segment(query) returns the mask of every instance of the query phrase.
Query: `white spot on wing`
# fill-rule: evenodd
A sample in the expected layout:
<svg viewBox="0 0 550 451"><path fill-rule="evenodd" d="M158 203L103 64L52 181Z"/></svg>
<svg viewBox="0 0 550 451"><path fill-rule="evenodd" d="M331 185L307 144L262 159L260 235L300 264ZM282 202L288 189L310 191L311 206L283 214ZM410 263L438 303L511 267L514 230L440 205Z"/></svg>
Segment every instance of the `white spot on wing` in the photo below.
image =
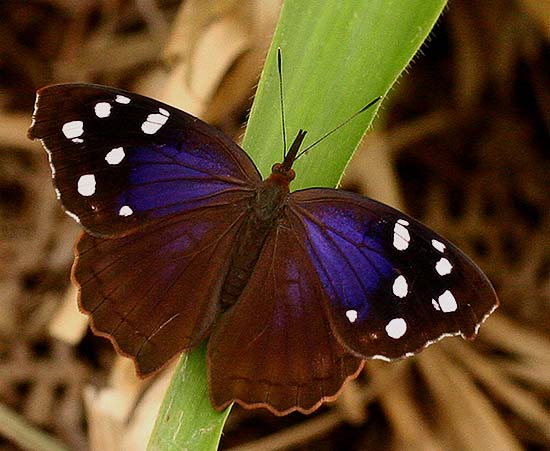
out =
<svg viewBox="0 0 550 451"><path fill-rule="evenodd" d="M405 250L409 247L410 235L408 229L400 222L404 220L400 220L394 225L393 246L398 250Z"/></svg>
<svg viewBox="0 0 550 451"><path fill-rule="evenodd" d="M83 133L83 121L71 121L66 123L62 127L62 131L64 135L67 139L71 139L80 137Z"/></svg>
<svg viewBox="0 0 550 451"><path fill-rule="evenodd" d="M65 210L65 213L74 220L78 223L81 223L80 218L74 213L68 210Z"/></svg>
<svg viewBox="0 0 550 451"><path fill-rule="evenodd" d="M409 226L409 222L407 220L403 219L399 219L398 218L397 223L401 224L405 226Z"/></svg>
<svg viewBox="0 0 550 451"><path fill-rule="evenodd" d="M96 189L96 180L94 174L87 174L80 177L77 184L77 189L79 194L86 197L91 196L95 193Z"/></svg>
<svg viewBox="0 0 550 451"><path fill-rule="evenodd" d="M407 295L408 291L408 285L406 280L404 276L400 274L394 281L392 289L395 296L402 298L403 298Z"/></svg>
<svg viewBox="0 0 550 451"><path fill-rule="evenodd" d="M110 116L111 110L111 106L109 103L105 102L100 102L95 105L94 109L95 113L98 118L105 118Z"/></svg>
<svg viewBox="0 0 550 451"><path fill-rule="evenodd" d="M432 239L431 243L434 248L441 252L444 252L446 248L445 244L444 244L437 240L433 239Z"/></svg>
<svg viewBox="0 0 550 451"><path fill-rule="evenodd" d="M451 332L443 333L436 337L430 340L428 340L418 349L414 352L410 352L404 353L401 357L409 357L414 355L431 345L445 338L459 335L466 339L472 337L471 333L467 334L467 335L460 331L455 332ZM488 312L485 313L475 326L473 335L476 335L478 332L480 327L487 319L498 307L498 303L495 303ZM380 354L371 355L370 358L390 362L395 360L395 357L388 357ZM433 299L432 302L436 302Z"/></svg>
<svg viewBox="0 0 550 451"><path fill-rule="evenodd" d="M453 267L449 260L445 258L441 258L436 264L435 268L438 274L442 276L447 275L451 273Z"/></svg>
<svg viewBox="0 0 550 451"><path fill-rule="evenodd" d="M127 217L133 214L133 211L129 206L125 205L126 206L122 206L119 211L119 216Z"/></svg>
<svg viewBox="0 0 550 451"><path fill-rule="evenodd" d="M457 310L457 303L455 298L449 290L446 290L443 294L439 296L437 301L442 311L446 313L449 312L453 312Z"/></svg>
<svg viewBox="0 0 550 451"><path fill-rule="evenodd" d="M439 311L441 310L439 305L435 299L432 299L432 304L435 310Z"/></svg>
<svg viewBox="0 0 550 451"><path fill-rule="evenodd" d="M116 95L115 101L118 103L125 104L131 103L130 102L131 99L123 95Z"/></svg>
<svg viewBox="0 0 550 451"><path fill-rule="evenodd" d="M406 332L407 328L407 324L403 318L395 318L388 322L385 328L387 335L392 338L397 339L401 338Z"/></svg>
<svg viewBox="0 0 550 451"><path fill-rule="evenodd" d="M169 114L165 109L159 108L160 114L158 113L149 114L146 120L142 123L141 127L142 131L146 134L154 134L167 122Z"/></svg>
<svg viewBox="0 0 550 451"><path fill-rule="evenodd" d="M105 159L110 165L116 165L118 164L124 159L125 155L124 149L121 147L116 147L118 148L114 148L106 154Z"/></svg>
<svg viewBox="0 0 550 451"><path fill-rule="evenodd" d="M350 323L354 323L356 320L358 315L356 310L352 309L346 311L346 315Z"/></svg>

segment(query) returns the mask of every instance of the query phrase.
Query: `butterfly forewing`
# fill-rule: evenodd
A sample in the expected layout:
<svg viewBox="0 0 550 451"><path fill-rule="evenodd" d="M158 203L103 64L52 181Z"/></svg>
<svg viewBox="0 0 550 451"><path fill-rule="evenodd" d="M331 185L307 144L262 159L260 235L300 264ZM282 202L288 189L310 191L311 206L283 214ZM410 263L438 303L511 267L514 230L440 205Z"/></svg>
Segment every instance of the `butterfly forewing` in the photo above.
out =
<svg viewBox="0 0 550 451"><path fill-rule="evenodd" d="M83 225L88 232L97 236L118 236L156 219L216 203L230 203L252 192L260 177L253 163L242 149L220 132L196 118L160 102L132 93L96 85L65 84L46 87L38 91L33 123L29 132L29 137L41 139L48 151L57 193L65 209Z"/></svg>
<svg viewBox="0 0 550 451"><path fill-rule="evenodd" d="M266 407L278 416L295 411L308 413L316 409L322 402L334 399L345 381L356 376L362 367L362 361L348 353L333 334L328 315L324 308L324 291L303 245L309 238L283 220L269 235L251 278L239 300L233 307L222 315L216 325L208 345L208 373L211 398L214 406L219 410L235 400L246 407Z"/></svg>
<svg viewBox="0 0 550 451"><path fill-rule="evenodd" d="M472 338L485 318L497 307L498 301L490 283L474 263L452 244L417 221L388 206L352 193L328 189L310 189L292 193L288 213L295 229L301 228L303 235L307 237L307 251L326 294L326 307L336 334L345 346L359 356L392 359L412 354L444 336L460 334L465 337Z"/></svg>

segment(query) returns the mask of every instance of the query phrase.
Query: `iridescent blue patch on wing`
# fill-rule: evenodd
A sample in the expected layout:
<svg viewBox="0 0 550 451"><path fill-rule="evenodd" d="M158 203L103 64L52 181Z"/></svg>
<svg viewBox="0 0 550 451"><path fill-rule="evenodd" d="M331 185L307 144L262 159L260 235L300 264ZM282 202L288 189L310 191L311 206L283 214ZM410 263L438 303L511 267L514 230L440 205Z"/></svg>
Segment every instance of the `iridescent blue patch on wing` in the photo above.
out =
<svg viewBox="0 0 550 451"><path fill-rule="evenodd" d="M374 237L366 239L365 231L370 225L356 221L351 214L338 214L328 205L324 205L314 211L320 221L307 218L303 219L309 239L306 246L331 302L339 303L344 309L352 309L357 311L359 320L365 319L369 312L368 297L377 290L384 279L390 277L393 271L393 267L384 257L380 247Z"/></svg>

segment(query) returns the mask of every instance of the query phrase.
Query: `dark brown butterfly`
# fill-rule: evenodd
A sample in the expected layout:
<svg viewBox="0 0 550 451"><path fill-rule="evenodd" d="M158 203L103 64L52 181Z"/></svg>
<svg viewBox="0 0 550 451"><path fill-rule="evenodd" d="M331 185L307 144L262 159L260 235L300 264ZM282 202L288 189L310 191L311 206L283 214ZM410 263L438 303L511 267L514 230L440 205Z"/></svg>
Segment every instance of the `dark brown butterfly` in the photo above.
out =
<svg viewBox="0 0 550 451"><path fill-rule="evenodd" d="M300 131L282 163L274 165L271 176L264 181L246 153L225 135L196 118L160 102L128 92L96 85L64 84L40 89L29 137L40 139L48 151L56 192L66 211L86 229L77 245L73 276L80 289L80 309L90 315L94 332L110 339L120 353L133 359L140 376L150 375L182 352L188 352L208 338L208 380L212 405L219 410L236 401L246 407L264 407L280 416L296 410L308 414L325 401L334 399L345 381L358 375L366 358L395 359L411 355L449 334L473 338L482 322L499 304L491 285L477 266L452 244L412 218L374 200L341 190L314 188L288 193L294 174L292 166L306 133Z"/></svg>

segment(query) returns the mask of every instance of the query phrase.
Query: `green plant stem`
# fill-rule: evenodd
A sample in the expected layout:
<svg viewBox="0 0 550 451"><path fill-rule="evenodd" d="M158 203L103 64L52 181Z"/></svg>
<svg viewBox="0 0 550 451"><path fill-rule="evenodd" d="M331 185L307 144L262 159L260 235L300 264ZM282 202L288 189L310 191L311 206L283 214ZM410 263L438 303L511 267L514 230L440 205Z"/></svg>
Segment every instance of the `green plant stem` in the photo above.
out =
<svg viewBox="0 0 550 451"><path fill-rule="evenodd" d="M283 56L283 73L288 141L292 141L300 127L308 131L304 147L336 126L376 97L385 95L422 44L445 6L445 0L286 0L259 84L243 144L264 176L268 175L272 164L281 161L283 153L279 93L275 50L280 46ZM221 413L214 412L208 401L206 377L205 346L182 358L160 411L148 449L152 451L185 450L204 451L216 449L228 411ZM379 104L336 132L295 163L297 177L291 189L315 186L335 186L352 154L372 120Z"/></svg>

